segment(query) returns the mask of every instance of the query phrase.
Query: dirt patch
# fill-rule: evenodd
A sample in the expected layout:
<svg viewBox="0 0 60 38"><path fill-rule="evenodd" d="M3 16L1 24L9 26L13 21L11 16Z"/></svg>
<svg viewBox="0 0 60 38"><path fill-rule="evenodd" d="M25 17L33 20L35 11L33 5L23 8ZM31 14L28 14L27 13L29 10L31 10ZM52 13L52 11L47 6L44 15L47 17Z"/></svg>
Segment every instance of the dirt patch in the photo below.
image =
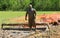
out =
<svg viewBox="0 0 60 38"><path fill-rule="evenodd" d="M60 20L60 14L44 14L40 15L37 15L36 18L36 22L40 22L42 19L44 22L48 22L57 21L59 18ZM51 38L60 38L60 26L54 26L56 27L52 26L50 27L50 31L51 35L50 33ZM24 23L29 21L25 21L25 17L24 16L20 16L22 17L18 17L9 19L7 20L11 22ZM10 32L6 35L8 36L8 34L11 35L9 34L13 34L9 31ZM11 37L16 36L15 34ZM18 35L17 33L18 36L16 37L20 36L21 34ZM39 34L39 38L41 37ZM7 30L6 33L8 32ZM0 35L1 35L1 34L0 33ZM36 35L36 34L35 33L35 35ZM9 37L10 37L10 36L9 35ZM38 36L37 35L37 37L38 37ZM21 37L19 37L19 38L20 38Z"/></svg>
<svg viewBox="0 0 60 38"><path fill-rule="evenodd" d="M40 22L41 21L51 23L49 22L53 22L59 20L60 20L60 14L40 14L42 15L37 15L36 18L36 22ZM25 16L21 16L21 17L12 18L7 21L13 22L22 23L29 22L25 20Z"/></svg>

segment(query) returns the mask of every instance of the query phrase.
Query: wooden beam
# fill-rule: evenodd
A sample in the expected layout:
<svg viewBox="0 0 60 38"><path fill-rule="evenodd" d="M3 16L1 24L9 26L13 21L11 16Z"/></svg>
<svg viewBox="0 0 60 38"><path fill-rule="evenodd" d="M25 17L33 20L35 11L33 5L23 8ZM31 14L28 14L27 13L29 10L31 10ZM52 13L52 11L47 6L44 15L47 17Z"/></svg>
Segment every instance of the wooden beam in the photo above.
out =
<svg viewBox="0 0 60 38"><path fill-rule="evenodd" d="M20 26L29 25L26 23L21 23L17 24L2 24L1 28L3 29L4 26ZM43 25L44 26L48 26L48 24L46 23L36 23L36 27L37 25L42 26Z"/></svg>

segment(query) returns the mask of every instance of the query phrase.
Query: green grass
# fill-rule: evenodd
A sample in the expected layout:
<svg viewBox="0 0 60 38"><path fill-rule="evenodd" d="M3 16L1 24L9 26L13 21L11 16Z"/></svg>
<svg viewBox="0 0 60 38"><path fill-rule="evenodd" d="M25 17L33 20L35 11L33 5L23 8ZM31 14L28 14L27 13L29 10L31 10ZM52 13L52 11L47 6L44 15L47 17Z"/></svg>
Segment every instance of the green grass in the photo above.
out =
<svg viewBox="0 0 60 38"><path fill-rule="evenodd" d="M0 11L0 26L3 22L4 24L4 20L5 21L8 19L17 17L24 16L25 16L25 13L27 12L23 11ZM37 11L37 16L39 13L39 15L44 13L49 14L56 13L60 12L60 11Z"/></svg>
<svg viewBox="0 0 60 38"><path fill-rule="evenodd" d="M6 20L10 18L20 17L21 16L25 16L25 11L0 11L0 23L4 22L4 20ZM41 14L45 13L48 14L57 13L57 11L37 11L37 14Z"/></svg>
<svg viewBox="0 0 60 38"><path fill-rule="evenodd" d="M4 22L4 20L6 20L10 18L19 17L25 15L25 12L21 12L13 11L15 12L9 11L0 11L0 22Z"/></svg>

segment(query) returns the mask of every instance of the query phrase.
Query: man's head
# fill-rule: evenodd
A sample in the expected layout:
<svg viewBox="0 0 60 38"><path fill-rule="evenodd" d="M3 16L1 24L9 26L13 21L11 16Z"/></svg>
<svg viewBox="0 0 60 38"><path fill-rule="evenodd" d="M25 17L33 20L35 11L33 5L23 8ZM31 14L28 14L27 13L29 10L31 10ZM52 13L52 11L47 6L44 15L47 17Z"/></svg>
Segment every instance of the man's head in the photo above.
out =
<svg viewBox="0 0 60 38"><path fill-rule="evenodd" d="M32 8L32 5L29 5L30 8Z"/></svg>
<svg viewBox="0 0 60 38"><path fill-rule="evenodd" d="M30 2L29 8L32 8L32 4Z"/></svg>

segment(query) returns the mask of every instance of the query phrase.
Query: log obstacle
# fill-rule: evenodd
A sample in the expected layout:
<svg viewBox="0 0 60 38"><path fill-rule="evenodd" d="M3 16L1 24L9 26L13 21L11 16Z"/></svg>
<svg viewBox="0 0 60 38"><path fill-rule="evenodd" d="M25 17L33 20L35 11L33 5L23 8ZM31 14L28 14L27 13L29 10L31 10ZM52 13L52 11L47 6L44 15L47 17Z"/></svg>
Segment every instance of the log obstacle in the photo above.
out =
<svg viewBox="0 0 60 38"><path fill-rule="evenodd" d="M21 23L17 24L19 23L15 24L8 24L4 23L1 25L1 29L6 30L30 30L30 28L24 28L25 24L26 25L28 26L28 23ZM48 23L43 23L45 22L41 23L43 22L39 23L34 23L36 24L36 29L41 30L45 30L46 28L47 27L41 28L40 27L38 28L37 26L47 26L49 30L49 26ZM9 28L4 27L6 28L3 27L5 26L13 26L13 27L16 26L22 26L23 28L11 28L11 27ZM32 30L35 30L33 27Z"/></svg>

